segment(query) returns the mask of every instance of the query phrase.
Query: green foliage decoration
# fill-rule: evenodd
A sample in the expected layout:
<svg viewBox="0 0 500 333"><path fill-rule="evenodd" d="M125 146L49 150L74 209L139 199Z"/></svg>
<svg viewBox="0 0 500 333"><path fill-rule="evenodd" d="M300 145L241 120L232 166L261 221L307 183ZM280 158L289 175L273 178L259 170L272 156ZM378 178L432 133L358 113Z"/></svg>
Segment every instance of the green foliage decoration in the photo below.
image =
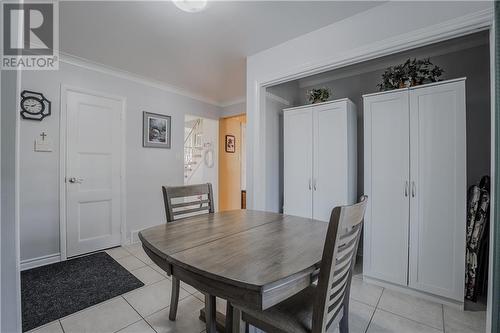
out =
<svg viewBox="0 0 500 333"><path fill-rule="evenodd" d="M430 61L430 58L421 59L417 60L416 58L412 59L410 57L405 63L389 67L382 75L382 83L378 84L380 91L384 91L408 87L434 82L440 81L440 78L444 72L444 70Z"/></svg>
<svg viewBox="0 0 500 333"><path fill-rule="evenodd" d="M331 93L330 89L326 88L319 88L317 89L311 89L307 91L306 96L308 101L312 104L327 101L331 95Z"/></svg>

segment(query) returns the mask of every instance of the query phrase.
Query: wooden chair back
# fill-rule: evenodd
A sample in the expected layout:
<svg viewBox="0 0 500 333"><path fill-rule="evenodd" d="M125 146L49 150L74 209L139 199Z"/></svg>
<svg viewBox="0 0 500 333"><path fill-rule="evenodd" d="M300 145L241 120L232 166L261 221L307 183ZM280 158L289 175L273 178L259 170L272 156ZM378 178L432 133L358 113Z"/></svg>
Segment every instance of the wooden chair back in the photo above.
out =
<svg viewBox="0 0 500 333"><path fill-rule="evenodd" d="M335 207L332 212L327 233L318 280L316 299L313 306L313 318L312 333L323 333L327 331L332 324L336 324L342 317L340 313L344 308L343 305L348 304L350 289L350 284L363 222L364 214L366 208L367 196L363 196L359 203L349 206Z"/></svg>
<svg viewBox="0 0 500 333"><path fill-rule="evenodd" d="M214 213L214 204L212 186L209 182L205 184L201 184L181 186L162 186L167 222L171 222L178 219L189 216L210 213Z"/></svg>

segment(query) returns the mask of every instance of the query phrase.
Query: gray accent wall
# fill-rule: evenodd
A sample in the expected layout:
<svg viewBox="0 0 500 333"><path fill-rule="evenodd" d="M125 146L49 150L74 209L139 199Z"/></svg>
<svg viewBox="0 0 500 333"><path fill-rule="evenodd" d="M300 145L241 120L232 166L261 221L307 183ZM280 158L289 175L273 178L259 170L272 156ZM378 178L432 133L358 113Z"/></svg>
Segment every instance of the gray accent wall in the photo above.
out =
<svg viewBox="0 0 500 333"><path fill-rule="evenodd" d="M469 186L479 181L482 176L490 174L490 89L489 46L486 44L447 54L431 57L431 61L444 69L443 79L449 79L467 77L466 84L467 165L467 182ZM333 91L333 99L348 97L358 106L358 194L363 193L363 103L362 94L377 92L383 69L360 74L323 83L310 87L303 87L299 89L299 95L302 99L298 104L305 104L305 94L308 89L326 86ZM394 65L404 61L412 55L411 51L395 60Z"/></svg>
<svg viewBox="0 0 500 333"><path fill-rule="evenodd" d="M43 93L52 103L52 115L40 122L22 120L20 126L21 130L20 147L20 230L21 262L28 260L60 253L59 186L59 169L60 93L62 84L126 98L126 180L126 224L126 235L129 239L132 232L165 222L165 216L161 189L162 185L183 185L183 159L184 117L187 114L214 119L219 119L221 108L151 86L99 71L67 63L61 62L59 71L24 71L22 78L22 89ZM165 114L172 116L172 149L146 148L142 147L142 111ZM46 132L53 143L53 152L34 152L34 140L40 136L42 131Z"/></svg>
<svg viewBox="0 0 500 333"><path fill-rule="evenodd" d="M325 87L330 88L333 93L332 99L349 98L357 105L358 119L358 195L362 195L364 186L363 177L364 170L363 151L363 102L362 95L379 91L377 85L381 80L381 76L385 67L403 62L409 57L416 57L420 58L430 56L433 63L445 69L443 79L450 79L462 77L467 77L466 83L467 165L467 182L469 186L479 181L482 176L490 174L490 90L489 45L484 42L485 34L481 33L474 37L467 37L467 41L471 47L448 53L442 51L456 49L457 42L450 42L410 51L338 70L324 73L268 88L274 94L289 100L296 106L307 104L306 93L308 89Z"/></svg>

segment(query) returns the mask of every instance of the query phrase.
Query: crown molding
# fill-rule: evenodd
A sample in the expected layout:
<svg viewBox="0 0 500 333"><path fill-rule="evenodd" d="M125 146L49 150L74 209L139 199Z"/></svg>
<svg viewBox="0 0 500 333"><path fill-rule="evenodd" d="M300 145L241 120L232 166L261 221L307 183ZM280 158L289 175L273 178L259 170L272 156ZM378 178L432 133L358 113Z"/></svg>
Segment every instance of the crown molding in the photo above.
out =
<svg viewBox="0 0 500 333"><path fill-rule="evenodd" d="M317 74L380 57L409 50L473 33L488 29L492 24L494 16L494 10L492 5L491 8L478 11L458 17L430 26L409 32L393 37L356 48L334 57L327 57L315 63L301 65L296 68L282 72L270 73L259 80L258 84L264 86L270 86L298 79Z"/></svg>
<svg viewBox="0 0 500 333"><path fill-rule="evenodd" d="M380 70L384 70L390 66L392 66L397 62L404 62L410 55L397 53L396 54L388 55L382 58L372 59L368 65L363 63L352 65L346 69L341 68L309 77L305 77L298 80L298 85L300 89L308 88L332 82L338 80ZM428 46L423 50L418 49L417 51L411 50L405 51L408 52L414 51L411 55L411 58L418 58L422 57L429 58L437 57L487 45L489 42L489 36L486 35L485 38L475 39L468 38L457 44L449 44L450 40L441 42L441 43Z"/></svg>
<svg viewBox="0 0 500 333"><path fill-rule="evenodd" d="M64 63L94 71L124 79L168 92L172 93L205 103L219 107L223 107L222 103L216 101L175 86L166 84L160 81L150 79L127 71L88 60L83 58L59 51L60 57L60 61Z"/></svg>
<svg viewBox="0 0 500 333"><path fill-rule="evenodd" d="M245 97L241 97L227 102L220 103L219 106L223 108L239 104L247 102Z"/></svg>
<svg viewBox="0 0 500 333"><path fill-rule="evenodd" d="M291 102L281 97L269 92L266 92L266 97L267 97L276 102L283 104L287 106L291 106ZM223 108L238 104L245 103L246 102L246 98L239 98L239 99L231 101L226 103L220 104L220 107L224 107Z"/></svg>

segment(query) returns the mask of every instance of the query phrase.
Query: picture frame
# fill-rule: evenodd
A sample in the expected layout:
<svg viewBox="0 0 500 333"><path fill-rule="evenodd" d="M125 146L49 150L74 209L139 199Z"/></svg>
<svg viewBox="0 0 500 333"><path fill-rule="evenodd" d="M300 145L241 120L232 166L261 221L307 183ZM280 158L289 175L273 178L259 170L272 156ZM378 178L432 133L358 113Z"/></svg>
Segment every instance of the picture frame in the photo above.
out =
<svg viewBox="0 0 500 333"><path fill-rule="evenodd" d="M235 153L235 146L236 144L234 135L226 135L225 138L225 152L230 153Z"/></svg>
<svg viewBox="0 0 500 333"><path fill-rule="evenodd" d="M154 148L158 148L171 149L171 116L143 111L143 147Z"/></svg>

